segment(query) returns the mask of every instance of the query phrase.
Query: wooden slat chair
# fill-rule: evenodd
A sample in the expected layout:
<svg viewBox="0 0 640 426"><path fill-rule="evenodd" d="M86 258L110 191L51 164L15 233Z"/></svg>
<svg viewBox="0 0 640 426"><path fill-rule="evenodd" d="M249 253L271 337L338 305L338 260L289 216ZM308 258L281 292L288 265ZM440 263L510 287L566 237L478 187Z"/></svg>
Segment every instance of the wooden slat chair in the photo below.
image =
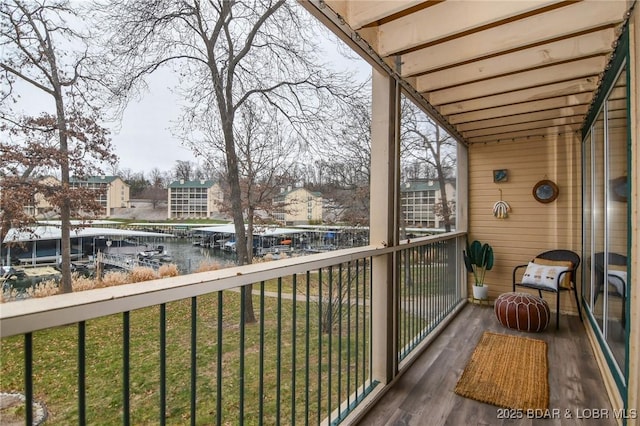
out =
<svg viewBox="0 0 640 426"><path fill-rule="evenodd" d="M576 272L580 263L580 259L579 255L569 250L550 250L542 253L536 256L530 263L534 263L543 267L545 266L552 267L558 266L567 268L558 274L553 276L542 277L543 282L531 282L534 281L539 281L525 275L530 271L529 264L519 265L514 268L513 273L513 291L516 292L516 286L524 287L538 290L539 297L542 297L542 291L552 292L556 293L556 329L559 329L560 301L560 293L564 291L569 291L573 289L574 293L579 315L581 321L583 321L580 303L577 294L575 282ZM527 268L526 272L523 268Z"/></svg>

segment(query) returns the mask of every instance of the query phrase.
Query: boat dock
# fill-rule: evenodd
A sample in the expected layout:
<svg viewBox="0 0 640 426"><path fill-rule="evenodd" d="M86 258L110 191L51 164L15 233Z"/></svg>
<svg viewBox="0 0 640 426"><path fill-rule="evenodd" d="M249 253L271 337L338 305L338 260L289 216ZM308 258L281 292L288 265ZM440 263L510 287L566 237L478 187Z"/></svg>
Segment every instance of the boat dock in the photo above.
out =
<svg viewBox="0 0 640 426"><path fill-rule="evenodd" d="M99 263L116 267L129 271L139 267L151 268L155 270L158 270L162 264L161 262L146 259L142 259L120 254L114 254L98 252L96 259L96 263Z"/></svg>

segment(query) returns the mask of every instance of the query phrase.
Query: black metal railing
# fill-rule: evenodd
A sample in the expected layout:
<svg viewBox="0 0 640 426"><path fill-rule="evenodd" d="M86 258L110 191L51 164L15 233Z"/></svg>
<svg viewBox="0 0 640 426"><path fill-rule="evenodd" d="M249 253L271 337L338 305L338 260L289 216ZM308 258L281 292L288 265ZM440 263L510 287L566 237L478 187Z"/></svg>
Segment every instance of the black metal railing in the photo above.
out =
<svg viewBox="0 0 640 426"><path fill-rule="evenodd" d="M5 304L0 315L2 331L2 392L24 393L26 408L41 400L48 408L51 421L58 424L306 424L339 424L373 392L382 386L374 375L372 291L372 258L393 254L399 267L396 291L399 362L461 301L462 287L454 272L458 269L458 235L411 243L394 248L366 247L123 286ZM38 421L28 408L23 416L28 425Z"/></svg>
<svg viewBox="0 0 640 426"><path fill-rule="evenodd" d="M461 278L459 274L459 239L445 239L414 246L396 252L399 268L399 279L397 283L398 305L398 362L403 361L440 323L460 302L462 298Z"/></svg>

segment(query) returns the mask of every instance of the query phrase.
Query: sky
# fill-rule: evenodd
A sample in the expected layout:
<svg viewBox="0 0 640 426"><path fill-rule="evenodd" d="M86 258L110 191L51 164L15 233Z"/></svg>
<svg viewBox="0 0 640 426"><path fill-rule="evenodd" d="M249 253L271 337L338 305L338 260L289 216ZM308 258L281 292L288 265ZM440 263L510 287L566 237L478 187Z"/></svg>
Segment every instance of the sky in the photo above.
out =
<svg viewBox="0 0 640 426"><path fill-rule="evenodd" d="M119 170L128 169L134 172L143 172L147 174L156 167L162 171L170 171L178 160L198 162L191 151L181 145L180 141L171 134L172 123L178 119L181 112L179 106L181 99L171 90L174 77L170 69L160 69L150 76L147 81L149 88L139 101L131 101L127 106L120 122L104 123L110 131L111 142L119 159L118 166ZM52 98L42 95L39 91L21 83L18 89L21 93L21 110L27 114L38 114L44 111L55 111ZM363 59L349 65L364 78L369 75L371 68Z"/></svg>
<svg viewBox="0 0 640 426"><path fill-rule="evenodd" d="M170 171L178 160L198 162L191 151L181 146L180 141L172 135L170 128L180 115L180 97L172 92L171 88L174 86L175 77L171 68L161 68L147 78L148 89L139 101L132 101L127 105L121 121L117 123L106 123L105 125L111 132L111 140L116 154L119 158L118 169L129 169L134 172L148 172L156 167L162 171ZM18 86L21 93L20 107L25 114L37 115L42 112L55 110L52 98L24 83ZM363 60L347 60L340 54L334 41L326 41L327 60L353 70L361 79L366 79L370 73L371 67ZM110 170L105 170L109 174Z"/></svg>
<svg viewBox="0 0 640 426"><path fill-rule="evenodd" d="M115 123L110 126L112 131L111 138L116 152L119 157L119 169L130 169L135 172L142 171L146 173L156 167L162 171L171 170L178 160L185 161L196 161L191 151L181 146L180 141L173 136L170 131L171 123L175 121L180 113L178 106L180 99L170 90L171 72L167 70L160 70L157 74L153 74L148 81L149 90L139 102L132 102L126 107L121 123Z"/></svg>

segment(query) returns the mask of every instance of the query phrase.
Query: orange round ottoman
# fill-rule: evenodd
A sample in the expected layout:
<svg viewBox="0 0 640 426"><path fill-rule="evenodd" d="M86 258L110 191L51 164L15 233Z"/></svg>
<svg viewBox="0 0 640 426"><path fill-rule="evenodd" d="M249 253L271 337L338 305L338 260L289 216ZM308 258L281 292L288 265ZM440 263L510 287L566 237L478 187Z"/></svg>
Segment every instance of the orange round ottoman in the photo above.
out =
<svg viewBox="0 0 640 426"><path fill-rule="evenodd" d="M500 295L495 301L494 310L498 320L504 326L513 329L529 332L539 332L545 330L550 321L550 310L547 302L542 298L526 293L509 292Z"/></svg>

